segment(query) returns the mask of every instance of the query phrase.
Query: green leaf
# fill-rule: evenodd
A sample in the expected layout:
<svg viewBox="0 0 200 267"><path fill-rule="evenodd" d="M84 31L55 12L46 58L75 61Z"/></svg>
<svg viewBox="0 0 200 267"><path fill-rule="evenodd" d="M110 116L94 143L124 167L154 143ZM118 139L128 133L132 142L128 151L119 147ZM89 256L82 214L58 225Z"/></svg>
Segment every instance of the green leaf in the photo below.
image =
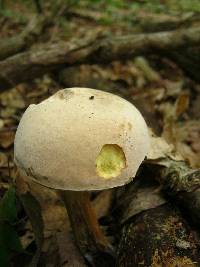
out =
<svg viewBox="0 0 200 267"><path fill-rule="evenodd" d="M13 226L8 223L4 222L0 222L0 247L5 247L10 252L22 252L23 250L21 243L19 239L18 235Z"/></svg>
<svg viewBox="0 0 200 267"><path fill-rule="evenodd" d="M0 245L0 258L1 266L4 267L10 267L10 254L8 249L7 248L7 247Z"/></svg>
<svg viewBox="0 0 200 267"><path fill-rule="evenodd" d="M3 267L9 267L11 259L14 254L22 252L23 250L20 240L16 231L13 225L17 220L16 198L15 189L14 187L10 187L6 193L4 195L0 202L0 266Z"/></svg>
<svg viewBox="0 0 200 267"><path fill-rule="evenodd" d="M17 219L16 199L15 189L14 187L10 187L0 202L0 221L7 221L10 223L14 223Z"/></svg>

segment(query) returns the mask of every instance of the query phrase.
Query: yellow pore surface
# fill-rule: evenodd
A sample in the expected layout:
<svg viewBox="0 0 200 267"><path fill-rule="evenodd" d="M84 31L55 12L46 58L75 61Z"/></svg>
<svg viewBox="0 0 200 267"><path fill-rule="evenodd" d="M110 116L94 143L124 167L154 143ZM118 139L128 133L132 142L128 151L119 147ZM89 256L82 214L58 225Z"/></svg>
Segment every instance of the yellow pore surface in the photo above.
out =
<svg viewBox="0 0 200 267"><path fill-rule="evenodd" d="M125 155L121 147L116 144L105 144L102 148L96 160L96 171L99 176L106 179L117 177L126 166L126 160Z"/></svg>

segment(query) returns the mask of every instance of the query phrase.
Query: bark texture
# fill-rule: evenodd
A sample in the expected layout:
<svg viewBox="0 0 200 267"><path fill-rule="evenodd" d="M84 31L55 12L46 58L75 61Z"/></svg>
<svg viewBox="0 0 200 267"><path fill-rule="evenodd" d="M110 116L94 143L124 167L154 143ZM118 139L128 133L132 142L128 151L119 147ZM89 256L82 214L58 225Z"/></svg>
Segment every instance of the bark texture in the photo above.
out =
<svg viewBox="0 0 200 267"><path fill-rule="evenodd" d="M117 267L137 267L141 266L148 267L182 267L187 266L196 267L200 265L199 252L200 244L198 238L182 217L178 211L169 204L165 204L165 205L143 212L133 219L123 227L123 231L118 251Z"/></svg>

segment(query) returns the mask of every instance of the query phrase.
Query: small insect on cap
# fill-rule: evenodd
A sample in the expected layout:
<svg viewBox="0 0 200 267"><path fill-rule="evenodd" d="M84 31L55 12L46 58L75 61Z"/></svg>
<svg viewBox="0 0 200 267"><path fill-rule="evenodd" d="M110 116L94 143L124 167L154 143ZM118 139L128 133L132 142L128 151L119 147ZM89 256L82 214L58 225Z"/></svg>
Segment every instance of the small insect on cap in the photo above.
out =
<svg viewBox="0 0 200 267"><path fill-rule="evenodd" d="M118 96L105 92L93 89L85 88L70 88L59 91L54 95L37 105L30 105L25 112L21 120L17 130L14 145L14 153L15 161L22 172L32 179L41 184L56 189L80 191L91 190L99 190L121 186L130 181L135 175L141 163L147 154L149 147L149 138L146 124L141 114L132 104Z"/></svg>

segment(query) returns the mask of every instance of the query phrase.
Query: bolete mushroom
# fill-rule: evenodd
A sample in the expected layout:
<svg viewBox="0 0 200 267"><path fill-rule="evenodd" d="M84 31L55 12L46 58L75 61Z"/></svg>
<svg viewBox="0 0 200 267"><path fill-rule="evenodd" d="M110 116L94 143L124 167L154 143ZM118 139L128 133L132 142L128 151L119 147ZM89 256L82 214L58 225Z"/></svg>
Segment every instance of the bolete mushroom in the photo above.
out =
<svg viewBox="0 0 200 267"><path fill-rule="evenodd" d="M36 182L51 188L58 189L61 194L66 206L74 233L76 241L82 254L89 260L100 252L106 254L110 249L109 244L98 224L98 222L90 203L88 191L93 190L101 190L121 186L131 181L148 152L149 148L149 138L146 124L141 114L132 104L118 96L105 92L93 89L85 88L70 88L59 91L54 95L37 105L30 105L25 112L21 120L17 130L14 145L14 153L15 161L21 172L32 179Z"/></svg>

